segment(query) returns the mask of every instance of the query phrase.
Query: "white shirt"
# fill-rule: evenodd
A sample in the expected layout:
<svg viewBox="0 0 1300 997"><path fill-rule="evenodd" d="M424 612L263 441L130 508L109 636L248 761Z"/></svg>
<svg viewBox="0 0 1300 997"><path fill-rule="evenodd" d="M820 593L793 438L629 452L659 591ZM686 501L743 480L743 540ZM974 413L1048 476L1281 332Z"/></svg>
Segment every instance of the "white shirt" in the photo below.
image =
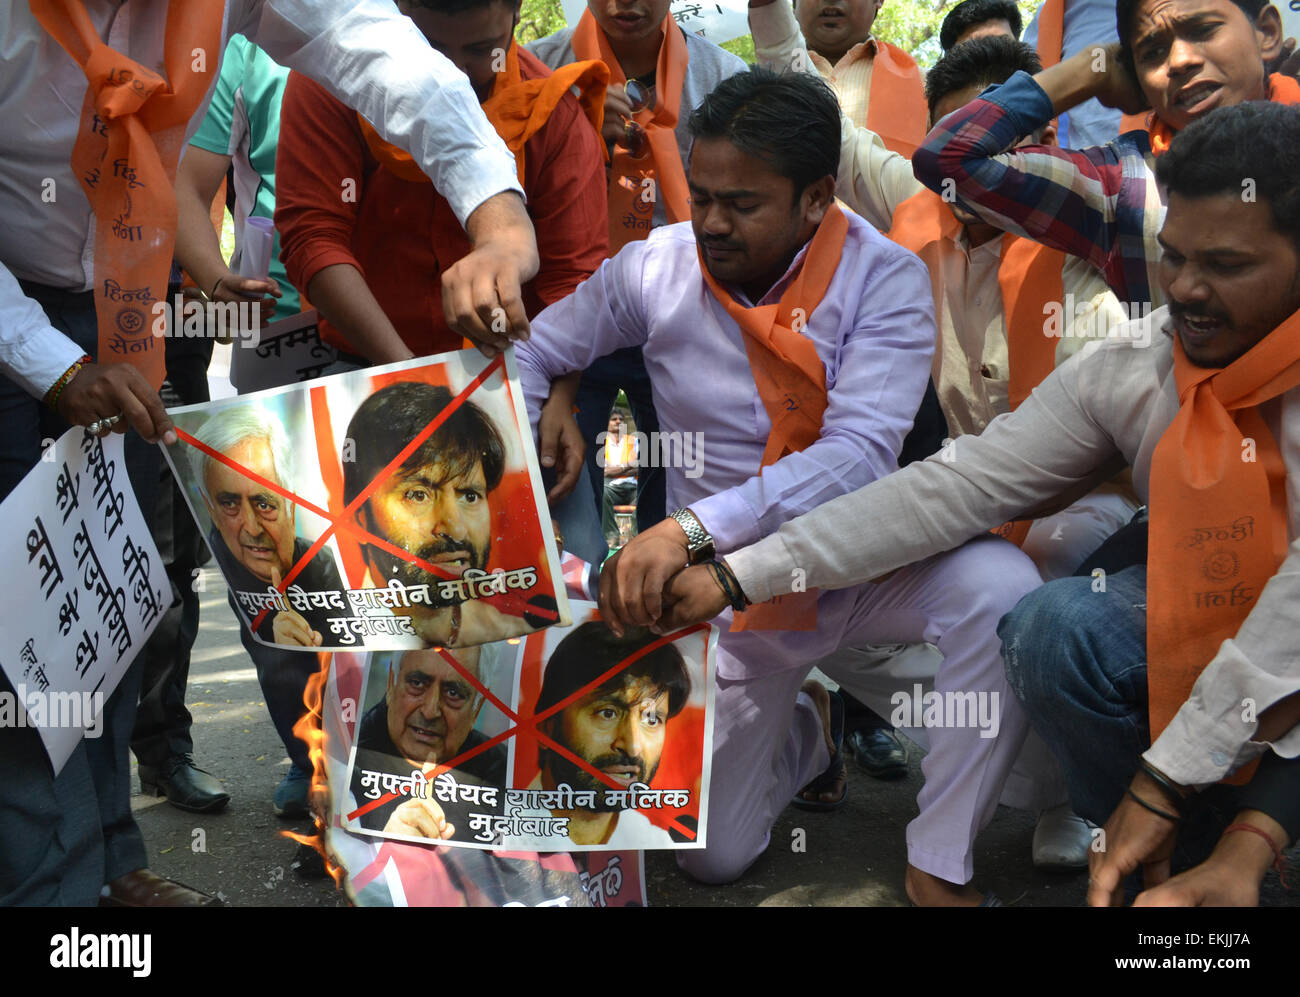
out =
<svg viewBox="0 0 1300 997"><path fill-rule="evenodd" d="M1119 338L1089 347L1050 374L1018 409L995 419L981 436L964 436L953 444L954 452L918 462L794 520L757 543L726 556L746 595L757 603L789 591L793 566L805 569L807 587L838 589L875 579L897 568L954 547L996 525L1088 482L1112 459L1121 458L1132 467L1134 491L1147 502L1154 449L1178 411L1171 336L1163 330L1169 312L1163 307L1141 321L1120 328L1139 342L1149 336L1150 347L1136 348ZM1289 555L1261 593L1235 638L1227 640L1199 676L1191 695L1144 757L1182 785L1207 785L1263 752L1269 746L1251 740L1257 725L1242 720L1243 700L1253 699L1258 714L1300 687L1300 654L1295 643L1300 602L1300 387L1262 404L1259 410L1275 439L1286 469ZM1283 758L1300 755L1300 730L1297 726L1271 745Z"/></svg>
<svg viewBox="0 0 1300 997"><path fill-rule="evenodd" d="M479 204L502 190L520 190L513 158L485 117L468 80L429 45L412 22L383 0L347 3L318 0L227 0L219 47L206 57L218 61L231 34L245 34L281 64L305 73L374 123L384 138L412 154L447 198L462 224ZM14 277L74 291L90 289L93 279L94 217L70 162L88 84L81 69L36 20L26 3L0 6L0 219L0 371L40 398L83 352L49 324L40 308L22 293ZM112 47L162 74L167 0L86 0L85 7L100 36ZM186 139L195 132L206 111L206 97L188 125Z"/></svg>

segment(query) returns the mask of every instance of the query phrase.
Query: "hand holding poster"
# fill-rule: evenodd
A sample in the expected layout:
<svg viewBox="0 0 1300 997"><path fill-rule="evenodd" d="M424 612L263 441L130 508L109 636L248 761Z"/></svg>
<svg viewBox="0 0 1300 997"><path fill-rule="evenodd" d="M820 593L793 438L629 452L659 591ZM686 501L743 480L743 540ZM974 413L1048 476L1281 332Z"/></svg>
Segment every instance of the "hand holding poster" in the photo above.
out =
<svg viewBox="0 0 1300 997"><path fill-rule="evenodd" d="M197 522L206 536L241 616L260 642L309 649L464 647L511 638L567 619L567 600L557 580L557 553L511 354L488 361L472 350L386 366L170 411L181 440L167 452Z"/></svg>
<svg viewBox="0 0 1300 997"><path fill-rule="evenodd" d="M372 655L368 666L348 784L356 808L346 813L344 828L390 838L477 847L553 851L704 847L711 736L712 663L717 634L705 624L663 637L637 630L619 639L600 621L594 604L574 603L577 625L535 633L520 644L502 643L457 651L443 649Z"/></svg>
<svg viewBox="0 0 1300 997"><path fill-rule="evenodd" d="M48 448L38 464L0 505L0 517L19 528L0 533L0 561L15 572L0 620L0 663L15 692L0 691L0 724L36 726L57 776L83 735L97 736L97 719L105 702L171 602L171 586L127 478L121 434L102 439L76 426Z"/></svg>

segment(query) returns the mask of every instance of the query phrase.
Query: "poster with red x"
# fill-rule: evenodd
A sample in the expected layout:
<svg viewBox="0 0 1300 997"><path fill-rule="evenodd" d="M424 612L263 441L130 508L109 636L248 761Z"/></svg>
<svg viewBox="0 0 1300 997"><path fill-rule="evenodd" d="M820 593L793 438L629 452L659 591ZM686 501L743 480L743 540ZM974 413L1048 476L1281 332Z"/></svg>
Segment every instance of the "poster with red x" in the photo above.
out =
<svg viewBox="0 0 1300 997"><path fill-rule="evenodd" d="M349 797L342 829L399 840L502 850L545 852L699 848L705 845L716 629L704 623L662 636L634 628L617 638L600 618L596 604L573 601L574 625L551 628L520 640L453 650L445 648L370 655L356 721L356 734L346 784Z"/></svg>
<svg viewBox="0 0 1300 997"><path fill-rule="evenodd" d="M230 591L231 603L259 642L306 650L402 650L434 647L461 648L515 638L555 624L568 624L569 613L535 451L511 352L489 361L474 351L461 351L170 410L180 440L167 449L168 459Z"/></svg>

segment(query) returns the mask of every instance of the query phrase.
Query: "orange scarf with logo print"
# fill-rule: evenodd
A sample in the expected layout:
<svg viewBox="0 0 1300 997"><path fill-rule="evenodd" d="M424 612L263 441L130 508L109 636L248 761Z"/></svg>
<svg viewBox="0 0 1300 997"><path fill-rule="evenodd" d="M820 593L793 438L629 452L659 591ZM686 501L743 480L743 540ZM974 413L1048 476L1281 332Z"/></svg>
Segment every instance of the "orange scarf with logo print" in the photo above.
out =
<svg viewBox="0 0 1300 997"><path fill-rule="evenodd" d="M81 0L30 0L32 15L83 71L89 83L70 162L95 215L94 292L98 329L98 363L134 363L156 390L165 377L164 349L152 332L157 305L164 305L176 232L175 173L188 125L211 85L221 56L224 4L168 4L165 21L164 76L109 47L99 36Z"/></svg>
<svg viewBox="0 0 1300 997"><path fill-rule="evenodd" d="M669 224L690 218L688 187L675 132L679 118L681 97L688 64L688 54L684 34L671 15L663 21L664 38L660 46L655 79L655 108L640 111L633 117L646 131L650 149L647 159L633 160L621 146L615 145L611 161L608 200L611 257L628 243L643 239L650 233L656 199L662 198ZM626 85L627 79L607 39L588 9L584 11L571 37L571 46L580 59L599 59L609 68L611 85Z"/></svg>
<svg viewBox="0 0 1300 997"><path fill-rule="evenodd" d="M1174 342L1174 375L1181 407L1155 448L1151 467L1147 613L1148 689L1151 739L1155 740L1190 696L1196 680L1226 641L1234 637L1286 556L1288 545L1286 471L1279 447L1257 407L1300 385L1300 312L1296 312L1236 361L1221 369L1196 367L1188 360L1176 335ZM1248 765L1231 781L1244 781L1254 769Z"/></svg>

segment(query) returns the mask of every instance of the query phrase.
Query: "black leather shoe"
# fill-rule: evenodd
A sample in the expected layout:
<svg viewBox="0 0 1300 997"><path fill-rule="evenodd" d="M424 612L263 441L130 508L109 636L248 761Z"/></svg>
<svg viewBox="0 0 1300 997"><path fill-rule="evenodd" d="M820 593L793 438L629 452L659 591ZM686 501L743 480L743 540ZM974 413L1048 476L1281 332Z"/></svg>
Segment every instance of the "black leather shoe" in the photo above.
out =
<svg viewBox="0 0 1300 997"><path fill-rule="evenodd" d="M182 810L205 813L219 811L228 804L230 797L216 778L209 773L195 766L191 754L171 756L160 769L143 764L139 766L142 793L158 796L166 796L170 804Z"/></svg>
<svg viewBox="0 0 1300 997"><path fill-rule="evenodd" d="M859 767L875 778L883 780L893 780L905 777L908 771L907 752L896 732L888 728L876 728L865 730L856 730L847 735L844 743L855 759Z"/></svg>

